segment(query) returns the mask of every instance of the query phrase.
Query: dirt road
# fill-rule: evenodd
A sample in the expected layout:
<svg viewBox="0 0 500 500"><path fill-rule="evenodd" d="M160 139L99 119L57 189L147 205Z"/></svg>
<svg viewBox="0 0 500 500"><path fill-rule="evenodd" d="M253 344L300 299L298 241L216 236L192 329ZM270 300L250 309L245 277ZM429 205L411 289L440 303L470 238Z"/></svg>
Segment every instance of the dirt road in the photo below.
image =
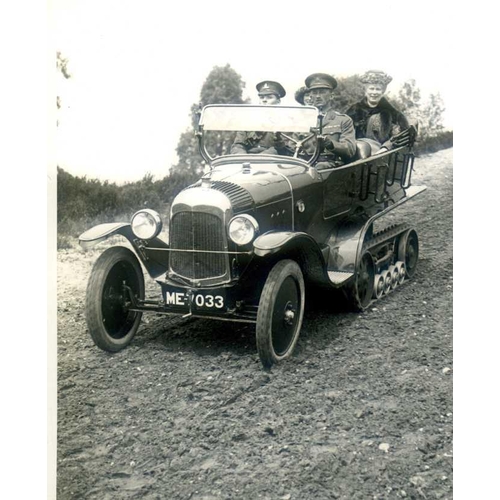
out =
<svg viewBox="0 0 500 500"><path fill-rule="evenodd" d="M308 303L300 340L293 358L267 373L262 370L255 347L252 327L213 321L146 316L136 338L127 349L113 356L101 351L92 343L84 321L84 292L91 266L102 250L101 246L87 253L77 249L58 252L58 499L263 499L303 500L308 499L452 499L452 148L415 160L414 184L427 184L428 190L398 212L416 223L422 247L417 276L363 314L346 312L329 296ZM150 293L158 293L156 284L148 282Z"/></svg>

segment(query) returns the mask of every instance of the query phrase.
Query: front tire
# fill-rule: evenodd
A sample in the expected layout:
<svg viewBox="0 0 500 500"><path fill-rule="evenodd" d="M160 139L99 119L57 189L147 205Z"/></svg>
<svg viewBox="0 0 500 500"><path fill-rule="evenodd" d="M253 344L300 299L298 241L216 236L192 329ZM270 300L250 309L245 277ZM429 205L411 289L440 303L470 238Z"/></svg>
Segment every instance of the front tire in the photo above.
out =
<svg viewBox="0 0 500 500"><path fill-rule="evenodd" d="M108 249L98 258L93 267L87 287L86 300L86 316L89 332L95 344L102 349L109 352L116 352L121 350L129 344L134 336L140 324L142 312L128 311L129 297L124 288L124 284L130 288L136 299L144 299L145 290L143 273L137 257L132 251L124 247L113 247Z"/></svg>
<svg viewBox="0 0 500 500"><path fill-rule="evenodd" d="M298 339L303 319L305 295L305 286L301 269L294 260L281 260L273 267L266 280L260 299L257 317L256 334L257 351L264 368L269 369L274 364L286 358L291 356Z"/></svg>

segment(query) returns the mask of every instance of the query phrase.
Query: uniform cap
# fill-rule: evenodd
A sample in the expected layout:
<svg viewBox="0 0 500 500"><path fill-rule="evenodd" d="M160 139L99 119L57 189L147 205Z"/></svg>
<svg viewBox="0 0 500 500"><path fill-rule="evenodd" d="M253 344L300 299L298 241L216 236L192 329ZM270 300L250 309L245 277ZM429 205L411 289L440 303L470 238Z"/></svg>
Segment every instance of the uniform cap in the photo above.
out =
<svg viewBox="0 0 500 500"><path fill-rule="evenodd" d="M286 95L286 91L280 83L273 81L263 81L255 85L259 95L267 95L274 94L281 98Z"/></svg>
<svg viewBox="0 0 500 500"><path fill-rule="evenodd" d="M392 77L382 71L376 70L370 70L365 73L360 79L361 83L366 84L378 84L386 86L392 81Z"/></svg>
<svg viewBox="0 0 500 500"><path fill-rule="evenodd" d="M315 73L310 75L306 78L305 82L307 89L325 88L327 89L334 90L337 86L337 81L331 75L323 73Z"/></svg>

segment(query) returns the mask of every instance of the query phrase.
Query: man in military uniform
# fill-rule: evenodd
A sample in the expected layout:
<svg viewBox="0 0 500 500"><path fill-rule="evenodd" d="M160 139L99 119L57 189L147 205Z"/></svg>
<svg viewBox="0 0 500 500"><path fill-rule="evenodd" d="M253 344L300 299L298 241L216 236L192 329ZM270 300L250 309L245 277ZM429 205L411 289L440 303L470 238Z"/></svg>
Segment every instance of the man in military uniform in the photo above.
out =
<svg viewBox="0 0 500 500"><path fill-rule="evenodd" d="M284 146L283 142L279 135L271 132L247 132L241 131L236 134L235 139L230 151L231 154L277 154L281 152ZM261 105L280 105L282 97L286 96L286 91L280 83L272 81L262 81L255 86L258 92L259 100Z"/></svg>
<svg viewBox="0 0 500 500"><path fill-rule="evenodd" d="M356 132L356 138L370 144L372 153L387 151L393 148L392 138L410 127L409 123L405 116L390 103L384 96L388 85L393 78L383 72L376 70L369 70L360 79L365 88L365 95L363 99L349 108L346 113L353 119Z"/></svg>
<svg viewBox="0 0 500 500"><path fill-rule="evenodd" d="M325 138L323 143L323 147L319 159L318 168L329 168L343 165L351 161L356 152L356 143L354 126L351 118L344 114L338 112L333 109L333 90L337 87L337 82L332 76L322 73L314 73L307 77L305 81L307 91L312 99L312 105L317 107L324 116L322 123L323 125L322 131ZM312 154L314 147L312 140L305 142L305 151Z"/></svg>

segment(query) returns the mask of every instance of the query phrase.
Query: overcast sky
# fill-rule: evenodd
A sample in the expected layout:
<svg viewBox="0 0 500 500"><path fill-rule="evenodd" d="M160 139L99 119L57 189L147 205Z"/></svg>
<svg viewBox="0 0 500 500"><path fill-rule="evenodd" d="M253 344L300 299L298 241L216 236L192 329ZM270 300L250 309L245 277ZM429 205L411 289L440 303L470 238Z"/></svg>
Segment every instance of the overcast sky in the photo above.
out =
<svg viewBox="0 0 500 500"><path fill-rule="evenodd" d="M372 69L383 69L394 77L389 89L395 91L403 81L413 77L424 92L440 92L447 108L446 125L452 127L451 107L452 71L446 59L453 45L447 33L452 24L452 14L445 2L377 2L352 1L351 7L334 2L222 2L185 2L106 0L52 0L53 44L69 61L70 79L56 78L56 91L62 98L62 108L58 114L56 162L70 173L120 182L139 180L147 171L161 179L176 160L175 148L180 135L190 124L189 114L191 105L197 102L202 85L213 66L229 64L241 75L246 84L244 95L255 99L255 83L265 79L279 80L289 92L282 103L294 105L293 94L311 72L323 72L343 76Z"/></svg>

